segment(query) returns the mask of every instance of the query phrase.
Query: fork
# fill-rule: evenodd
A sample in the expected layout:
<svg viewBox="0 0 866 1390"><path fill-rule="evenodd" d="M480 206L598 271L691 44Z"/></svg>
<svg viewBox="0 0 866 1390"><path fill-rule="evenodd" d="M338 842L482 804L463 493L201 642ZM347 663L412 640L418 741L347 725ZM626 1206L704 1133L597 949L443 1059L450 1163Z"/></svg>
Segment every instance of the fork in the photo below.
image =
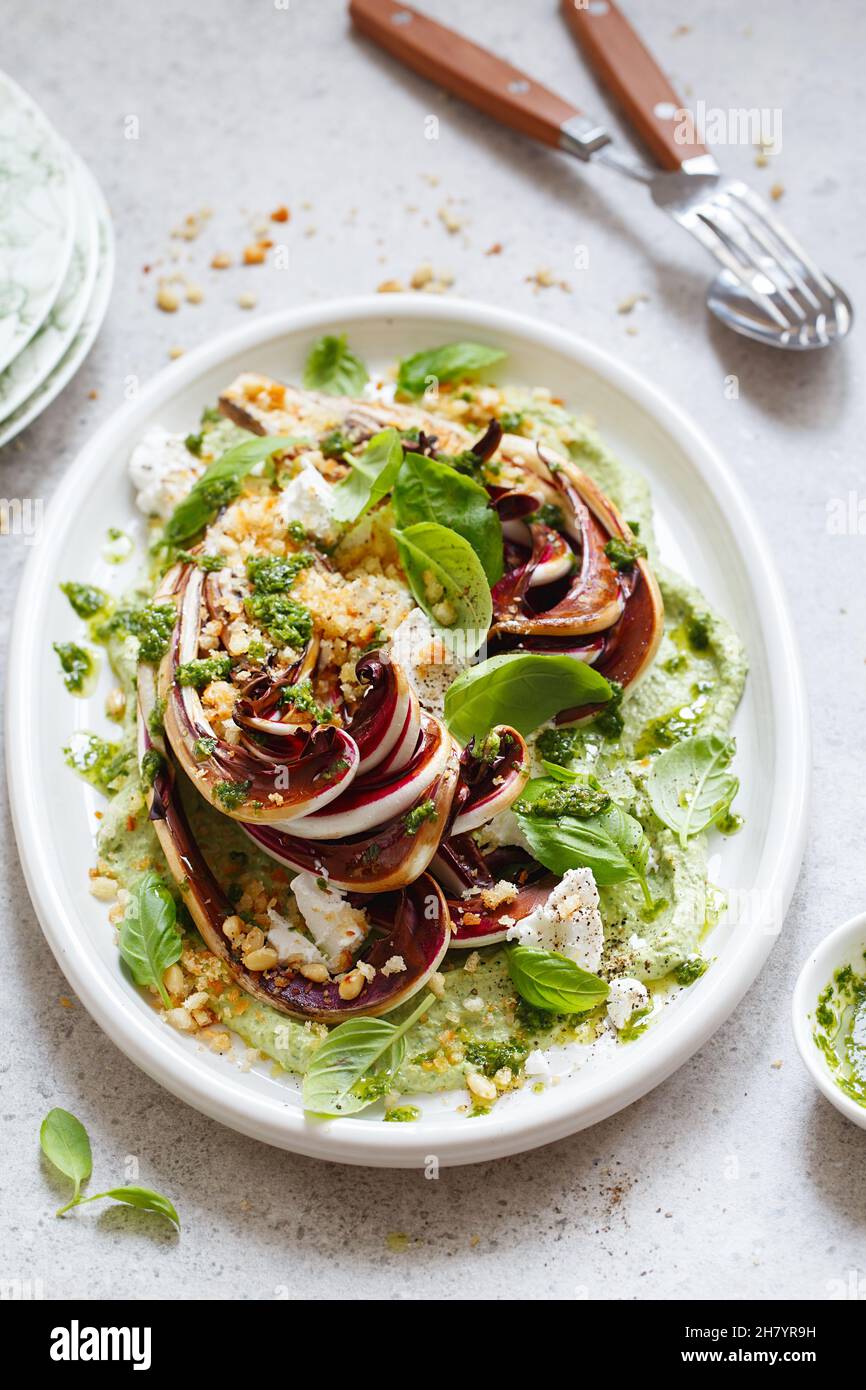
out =
<svg viewBox="0 0 866 1390"><path fill-rule="evenodd" d="M396 0L350 0L350 14L357 28L405 64L509 127L589 163L601 163L647 186L656 205L686 229L712 254L722 269L708 291L707 305L726 326L769 345L798 350L822 347L846 335L854 314L847 296L822 271L767 206L743 181L723 177L713 155L690 134L679 99L653 58L611 0L561 0L563 14L600 77L608 85L661 168L650 166L617 148L604 126L497 56Z"/></svg>

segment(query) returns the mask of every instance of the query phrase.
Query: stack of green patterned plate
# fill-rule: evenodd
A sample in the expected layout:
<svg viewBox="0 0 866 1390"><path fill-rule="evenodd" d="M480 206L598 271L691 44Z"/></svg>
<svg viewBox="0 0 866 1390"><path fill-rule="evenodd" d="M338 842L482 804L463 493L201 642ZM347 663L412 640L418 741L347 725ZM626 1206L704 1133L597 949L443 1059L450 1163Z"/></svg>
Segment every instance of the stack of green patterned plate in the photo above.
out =
<svg viewBox="0 0 866 1390"><path fill-rule="evenodd" d="M52 401L81 365L94 340L106 310L113 277L113 239L108 209L92 174L48 122L44 114L12 80L0 72L0 447L14 437Z"/></svg>

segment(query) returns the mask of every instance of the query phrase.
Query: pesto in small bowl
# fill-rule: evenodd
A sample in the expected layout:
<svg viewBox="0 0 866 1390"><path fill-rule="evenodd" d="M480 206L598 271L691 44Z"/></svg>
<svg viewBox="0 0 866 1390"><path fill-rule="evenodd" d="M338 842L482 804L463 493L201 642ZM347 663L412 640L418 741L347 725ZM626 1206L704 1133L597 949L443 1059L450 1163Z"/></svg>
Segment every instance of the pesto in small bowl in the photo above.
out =
<svg viewBox="0 0 866 1390"><path fill-rule="evenodd" d="M814 1041L823 1054L837 1084L844 1093L860 1105L866 1107L866 972L866 950L861 956L858 973L857 963L844 965L835 971L832 978L820 994L814 1016Z"/></svg>

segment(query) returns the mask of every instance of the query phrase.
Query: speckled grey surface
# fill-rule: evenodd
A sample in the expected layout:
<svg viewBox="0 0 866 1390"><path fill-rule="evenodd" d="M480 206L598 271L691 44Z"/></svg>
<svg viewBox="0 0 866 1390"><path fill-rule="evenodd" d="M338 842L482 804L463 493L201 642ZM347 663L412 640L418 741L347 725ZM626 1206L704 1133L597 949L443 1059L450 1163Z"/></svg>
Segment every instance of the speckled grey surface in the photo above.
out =
<svg viewBox="0 0 866 1390"><path fill-rule="evenodd" d="M18 442L0 453L0 494L47 498L87 435L122 403L126 378L152 376L173 346L191 347L241 320L237 295L253 289L263 310L372 289L427 262L455 276L454 292L533 313L589 335L680 399L719 443L761 514L801 631L814 720L814 792L808 851L792 909L768 965L733 1017L685 1067L642 1101L592 1130L534 1153L425 1180L422 1174L337 1168L269 1149L206 1120L149 1082L73 1002L41 936L21 877L6 802L0 808L0 898L6 979L2 1059L2 1279L37 1280L45 1297L446 1298L830 1297L866 1257L865 1138L814 1092L794 1050L788 1018L792 982L811 944L866 903L864 710L865 536L829 534L827 503L864 495L861 333L833 355L781 356L733 338L706 318L701 293L708 269L701 252L613 174L584 170L492 127L349 35L343 0L113 0L81 0L63 21L49 0L31 0L4 33L4 61L92 165L112 207L119 242L116 288L103 333L78 378ZM748 146L723 150L725 165L766 189L781 182L783 213L854 296L862 286L863 164L856 140L865 13L855 0L822 7L820 26L807 0L768 0L763 4L631 0L627 7L688 101L783 110L783 151L759 169ZM37 1153L38 1123L52 1104L71 1108L90 1127L98 1176L123 1181L126 1156L137 1156L141 1181L171 1194L184 1220L180 1237L141 1212L88 1208L55 1222L56 1190ZM563 29L554 0L500 0L495 6L428 0L428 10L490 44L590 110L608 109ZM241 250L253 219L285 201L290 268L207 269L214 249ZM168 316L154 308L155 279L173 246L205 301ZM4 629L26 550L17 537L0 537ZM215 213L200 241L170 240L170 229L205 204ZM526 279L544 266L572 287L536 290ZM445 205L466 225L450 235L437 213ZM635 292L649 296L631 315L616 308ZM575 246L588 247L589 268L575 270ZM726 398L725 377L739 378L739 398ZM425 138L429 115L439 116L438 140Z"/></svg>

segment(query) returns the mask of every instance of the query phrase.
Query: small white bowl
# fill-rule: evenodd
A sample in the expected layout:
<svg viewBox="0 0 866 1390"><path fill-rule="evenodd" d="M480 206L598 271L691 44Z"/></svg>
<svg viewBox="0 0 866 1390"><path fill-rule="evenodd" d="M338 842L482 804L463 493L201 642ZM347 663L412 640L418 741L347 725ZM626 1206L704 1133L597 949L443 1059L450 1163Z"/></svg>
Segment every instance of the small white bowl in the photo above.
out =
<svg viewBox="0 0 866 1390"><path fill-rule="evenodd" d="M814 1040L815 1012L820 994L842 966L851 965L859 975L863 973L866 947L866 911L836 929L823 939L803 966L795 987L792 1004L792 1020L795 1039L802 1058L817 1087L838 1110L856 1125L866 1129L866 1108L848 1096L839 1086L822 1050Z"/></svg>

